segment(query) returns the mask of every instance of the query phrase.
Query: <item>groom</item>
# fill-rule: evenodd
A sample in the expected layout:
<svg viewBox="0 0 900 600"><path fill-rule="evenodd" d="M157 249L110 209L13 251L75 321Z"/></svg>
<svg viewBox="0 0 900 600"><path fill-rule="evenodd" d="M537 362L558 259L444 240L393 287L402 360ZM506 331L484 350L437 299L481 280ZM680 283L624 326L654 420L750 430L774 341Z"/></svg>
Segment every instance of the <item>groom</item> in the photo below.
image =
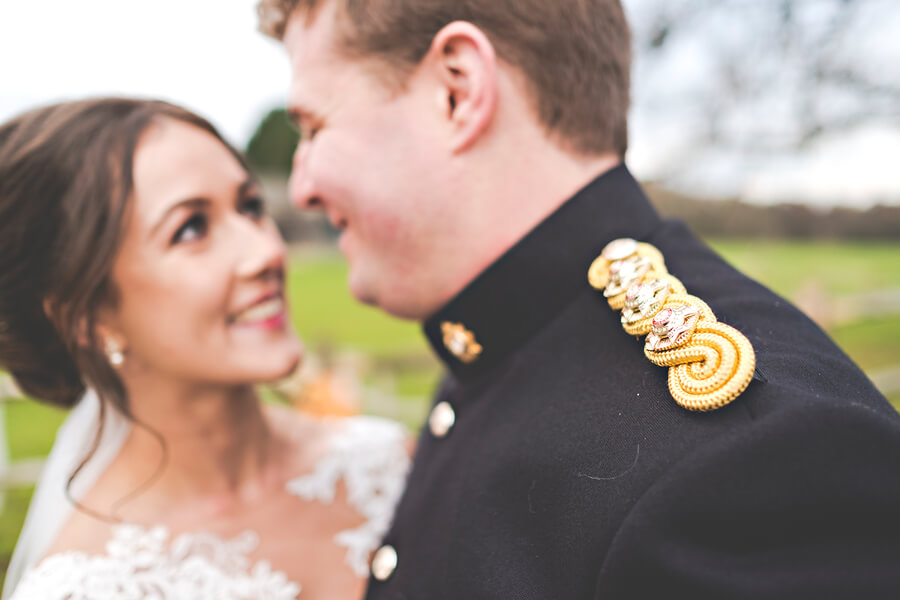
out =
<svg viewBox="0 0 900 600"><path fill-rule="evenodd" d="M423 321L426 335L448 371L421 438L409 484L389 534L373 558L369 599L570 598L885 598L900 595L900 426L897 415L857 368L801 312L732 269L678 222L660 220L625 166L630 59L628 27L618 0L262 0L260 11L262 30L284 42L293 68L289 109L303 133L291 182L292 197L300 207L323 211L341 232L340 246L349 263L349 286L356 297L395 316ZM643 344L623 330L620 315L606 299L624 261L655 255L629 241L609 247L588 284L588 268L611 240L631 237L659 248L666 263L653 259L709 307L730 337L750 342L736 351L750 366L743 381L726 372L731 391L706 409L738 397L717 411L691 412L675 402L665 368L650 363Z"/></svg>

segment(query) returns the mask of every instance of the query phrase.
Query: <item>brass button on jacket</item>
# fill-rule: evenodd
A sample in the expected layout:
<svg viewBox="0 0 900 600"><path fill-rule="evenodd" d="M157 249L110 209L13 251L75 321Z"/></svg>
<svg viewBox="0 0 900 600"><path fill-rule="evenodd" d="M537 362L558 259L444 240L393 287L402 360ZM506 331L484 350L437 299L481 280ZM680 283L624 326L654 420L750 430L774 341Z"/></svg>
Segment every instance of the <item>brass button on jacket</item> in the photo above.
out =
<svg viewBox="0 0 900 600"><path fill-rule="evenodd" d="M434 406L429 417L429 427L432 434L437 438L442 438L446 437L455 424L456 416L453 408L447 401L442 401Z"/></svg>

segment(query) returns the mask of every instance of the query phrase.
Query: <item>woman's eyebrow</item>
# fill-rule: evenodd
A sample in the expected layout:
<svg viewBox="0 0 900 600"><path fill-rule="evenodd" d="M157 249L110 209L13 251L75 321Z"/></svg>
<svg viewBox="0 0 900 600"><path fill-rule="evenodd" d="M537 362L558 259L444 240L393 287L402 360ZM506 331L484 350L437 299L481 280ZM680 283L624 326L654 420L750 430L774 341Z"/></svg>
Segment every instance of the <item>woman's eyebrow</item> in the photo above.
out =
<svg viewBox="0 0 900 600"><path fill-rule="evenodd" d="M155 222L150 231L151 235L154 235L157 231L174 211L184 207L197 208L201 208L209 206L211 202L208 198L196 197L194 198L186 199L169 206Z"/></svg>

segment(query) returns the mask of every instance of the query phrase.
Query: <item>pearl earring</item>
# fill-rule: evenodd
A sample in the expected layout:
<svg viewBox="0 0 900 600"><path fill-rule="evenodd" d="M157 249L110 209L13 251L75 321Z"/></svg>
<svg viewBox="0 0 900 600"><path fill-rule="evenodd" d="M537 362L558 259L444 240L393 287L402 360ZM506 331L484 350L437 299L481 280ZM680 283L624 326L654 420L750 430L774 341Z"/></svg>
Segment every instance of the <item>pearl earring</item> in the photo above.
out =
<svg viewBox="0 0 900 600"><path fill-rule="evenodd" d="M123 352L114 341L106 341L106 351L109 362L113 367L118 368L124 364L125 357Z"/></svg>
<svg viewBox="0 0 900 600"><path fill-rule="evenodd" d="M121 367L124 363L124 354L120 351L114 351L109 354L109 359L111 364L115 367Z"/></svg>

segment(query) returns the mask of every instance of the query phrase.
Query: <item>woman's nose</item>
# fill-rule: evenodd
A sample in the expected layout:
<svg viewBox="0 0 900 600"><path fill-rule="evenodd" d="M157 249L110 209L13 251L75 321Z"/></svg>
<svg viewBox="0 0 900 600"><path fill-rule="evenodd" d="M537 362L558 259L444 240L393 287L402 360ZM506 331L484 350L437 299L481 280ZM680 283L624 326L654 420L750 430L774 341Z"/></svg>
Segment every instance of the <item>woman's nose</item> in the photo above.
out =
<svg viewBox="0 0 900 600"><path fill-rule="evenodd" d="M240 258L238 262L238 275L247 278L254 278L276 273L283 273L285 266L285 244L273 221L266 219L258 223L244 222L242 239L236 245L240 253Z"/></svg>

